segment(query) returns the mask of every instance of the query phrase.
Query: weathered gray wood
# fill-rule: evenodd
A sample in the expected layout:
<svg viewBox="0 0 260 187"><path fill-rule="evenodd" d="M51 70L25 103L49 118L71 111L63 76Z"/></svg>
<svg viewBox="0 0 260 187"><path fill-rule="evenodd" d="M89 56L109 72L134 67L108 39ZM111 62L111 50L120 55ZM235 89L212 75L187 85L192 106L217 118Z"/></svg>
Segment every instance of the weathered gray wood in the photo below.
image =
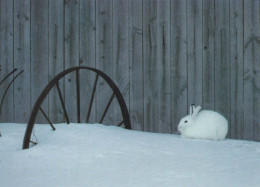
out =
<svg viewBox="0 0 260 187"><path fill-rule="evenodd" d="M106 0L102 1L96 1L96 30L97 28L96 35L96 67L102 71L104 71L108 76L112 77L113 73L113 53L112 22L112 0ZM97 88L96 112L97 116L97 120L99 120L112 93L110 89L107 85L103 80L99 80ZM104 124L112 124L113 120L109 117L113 117L111 113L112 110L109 110L104 120Z"/></svg>
<svg viewBox="0 0 260 187"><path fill-rule="evenodd" d="M62 1L49 1L49 21L48 42L49 42L48 46L49 52L49 81L53 78L59 73L64 70L64 34L63 30L64 26L64 2ZM59 99L58 91L55 87L49 94L49 117L53 122L54 123L60 123L64 122L64 115L62 105ZM64 94L64 80L63 80L59 82L59 86L63 96Z"/></svg>
<svg viewBox="0 0 260 187"><path fill-rule="evenodd" d="M170 37L171 43L171 83L172 89L171 105L172 109L171 114L173 126L172 125L173 130L171 131L175 131L180 119L188 113L188 101L187 103L188 96L188 92L187 59L187 40L186 35L187 37L186 12L186 1L178 0L172 0L171 3L171 39Z"/></svg>
<svg viewBox="0 0 260 187"><path fill-rule="evenodd" d="M211 0L203 0L203 42L202 40L203 46L203 106L205 109L209 109L214 110L214 97L215 99L214 92L215 83L214 78L215 74L214 70L215 66L215 57L214 53L215 49L214 45L215 41L215 28L214 9L215 11L214 2L213 4Z"/></svg>
<svg viewBox="0 0 260 187"><path fill-rule="evenodd" d="M19 0L15 0L14 3L14 61L14 67L18 69L18 71L25 70L20 76L14 83L14 121L16 122L23 123L29 119L31 102L30 104L31 97L30 92L31 87L30 82L30 0L21 1Z"/></svg>
<svg viewBox="0 0 260 187"><path fill-rule="evenodd" d="M39 96L44 87L47 85L48 81L48 28L47 30L48 22L48 2L44 0L36 0L31 2L31 103L32 107ZM37 120L38 123L46 123L46 119L39 112ZM43 110L48 114L48 96L42 105Z"/></svg>
<svg viewBox="0 0 260 187"><path fill-rule="evenodd" d="M202 36L202 2L204 1L198 0L188 0L187 3L187 42L188 48L187 46L188 60L188 106L192 105L190 104L202 105L202 89L203 81L202 79L203 75L202 71L203 71L203 57L202 53L203 49Z"/></svg>
<svg viewBox="0 0 260 187"><path fill-rule="evenodd" d="M170 133L171 131L170 104L170 40L165 39L170 37L170 1L144 1L144 5L143 10L144 10L143 25L144 32L143 45L144 59L143 63L144 70L143 74L144 80L144 122L146 131L159 132Z"/></svg>
<svg viewBox="0 0 260 187"><path fill-rule="evenodd" d="M253 115L254 123L254 140L259 141L260 141L260 94L260 52L259 54L260 48L260 1L258 0L259 1L255 1L253 5L254 9L253 13L254 17L253 19L254 31L254 57L254 66L253 64L254 80L253 95L254 99L253 109L254 111Z"/></svg>
<svg viewBox="0 0 260 187"><path fill-rule="evenodd" d="M158 104L156 101L158 97L157 80L156 71L158 67L157 58L157 24L158 20L157 9L157 0L144 0L143 3L143 59L144 57L143 63L144 71L143 69L144 85L144 121L145 127L144 125L144 130L154 132L158 129Z"/></svg>
<svg viewBox="0 0 260 187"><path fill-rule="evenodd" d="M156 78L157 79L154 83L156 87L158 93L158 97L155 97L154 100L157 104L158 111L157 112L157 125L156 123L157 128L156 132L165 133L171 133L172 129L171 116L171 107L169 104L171 101L171 83L170 74L171 76L170 67L170 50L171 52L170 44L170 40L166 38L170 38L170 0L163 1L157 1L157 21L158 19L157 26L157 61Z"/></svg>
<svg viewBox="0 0 260 187"><path fill-rule="evenodd" d="M215 38L218 38L218 40L215 40L215 78L214 76L215 82L215 110L222 114L226 117L229 122L230 120L230 99L231 101L230 94L230 58L229 35L229 1L223 0L219 0L215 2ZM227 136L230 137L230 129ZM229 124L229 130L230 128L230 122Z"/></svg>
<svg viewBox="0 0 260 187"><path fill-rule="evenodd" d="M260 1L256 1L253 5L254 9L254 16L253 20L254 30L254 55L254 63L253 67L254 77L254 83L253 92L254 102L253 106L254 114L253 112L254 126L254 140L259 141L260 141L260 95L260 52L259 54L260 48Z"/></svg>
<svg viewBox="0 0 260 187"><path fill-rule="evenodd" d="M133 129L138 130L144 130L143 113L143 83L144 85L143 78L143 56L142 41L143 37L142 10L143 9L142 5L142 1L138 0L130 0L129 3L129 52L130 74L130 104L129 109L131 121Z"/></svg>
<svg viewBox="0 0 260 187"><path fill-rule="evenodd" d="M105 72L116 82L123 94L129 108L133 129L157 132L174 132L181 117L187 114L190 103L202 104L205 109L212 109L221 113L228 118L230 125L229 137L233 138L253 140L260 140L260 98L260 74L259 39L260 35L259 22L259 0L213 0L142 0L99 0L73 0L57 1L35 0L14 1L0 0L0 64L2 69L0 73L0 79L14 68L26 70L15 82L9 91L4 104L3 113L0 117L0 122L26 122L31 108L35 100L51 78L66 68L80 65L95 67ZM76 101L76 73L72 73L62 80L60 86L63 93L70 118L75 122L77 118ZM81 109L81 121L85 121L89 101L96 74L85 71L80 71ZM98 122L112 93L109 87L103 81L99 80L90 122ZM64 115L55 89L50 93L42 107L52 120L62 122ZM103 123L113 124L121 119L114 100ZM45 119L39 114L38 122L46 123Z"/></svg>
<svg viewBox="0 0 260 187"><path fill-rule="evenodd" d="M65 48L64 55L65 65L65 69L79 65L79 15L78 17L79 11L79 0L66 0L65 3L65 18L64 16L65 24L64 30L65 36L65 44L64 42ZM65 79L65 105L71 122L77 122L77 116L76 89L76 72L75 72L68 74Z"/></svg>
<svg viewBox="0 0 260 187"><path fill-rule="evenodd" d="M259 1L245 1L244 4L244 138L248 140L260 140L259 133L259 107L260 83L259 84L260 78L260 60L259 53L260 49L259 38L260 34L259 19Z"/></svg>
<svg viewBox="0 0 260 187"><path fill-rule="evenodd" d="M6 0L1 0L0 3L0 39L1 43L0 48L0 60L2 72L1 70L0 75L0 80L2 80L5 75L6 75L14 69L13 64L13 19L9 19L13 17L13 6L12 1ZM2 112L0 115L0 122L9 122L14 120L13 101L13 84L8 91L8 93L5 98L4 102L2 106ZM1 85L0 92L0 98L2 99L3 94L9 83L12 80L13 76L11 76Z"/></svg>
<svg viewBox="0 0 260 187"><path fill-rule="evenodd" d="M243 115L244 110L243 107L243 51L243 10L243 0L230 0L230 7L233 7L230 10L230 56L231 70L230 74L231 80L231 100L230 129L231 137L234 138L243 139L243 128L244 130Z"/></svg>
<svg viewBox="0 0 260 187"><path fill-rule="evenodd" d="M112 34L113 42L113 60L112 58L113 66L113 74L112 78L120 89L125 100L127 107L129 108L129 67L128 44L128 0L114 0L113 3L113 36ZM114 101L113 109L113 113L112 115L114 119L113 121L115 125L120 123L121 120L122 122L122 116L120 108L118 103Z"/></svg>
<svg viewBox="0 0 260 187"><path fill-rule="evenodd" d="M79 25L80 30L79 31L79 51L80 49L79 60L80 66L84 66L95 67L95 61L96 63L95 54L95 46L96 24L95 26L96 21L95 0L81 0L80 2ZM81 83L80 87L81 93L81 102L82 106L81 109L82 113L81 117L81 121L84 122L86 121L86 118L88 107L90 103L91 96L92 90L94 83L95 78L95 74L90 72L91 71L81 71L80 81ZM90 117L90 121L88 122L96 122L95 120L96 116L95 109L95 105L92 105L92 111Z"/></svg>

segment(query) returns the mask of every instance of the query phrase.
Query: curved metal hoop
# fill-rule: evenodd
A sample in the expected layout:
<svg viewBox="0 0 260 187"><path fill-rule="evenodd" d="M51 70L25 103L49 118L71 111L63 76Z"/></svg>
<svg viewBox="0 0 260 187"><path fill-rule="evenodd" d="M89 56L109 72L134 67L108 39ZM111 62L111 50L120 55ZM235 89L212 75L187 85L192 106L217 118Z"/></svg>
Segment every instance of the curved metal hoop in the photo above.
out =
<svg viewBox="0 0 260 187"><path fill-rule="evenodd" d="M23 73L24 70L23 70L19 72L11 81L8 85L5 91L4 92L3 96L0 103L0 115L2 111L2 106L6 95L8 90L11 86L12 84L19 75ZM5 76L1 82L0 81L0 86L2 85L5 80L7 80L7 78L13 74L14 74L17 69L15 67L15 69Z"/></svg>
<svg viewBox="0 0 260 187"><path fill-rule="evenodd" d="M14 71L12 71L5 76L1 82L0 80L0 87L4 81L11 75L16 71L18 70L16 69L16 68L12 70Z"/></svg>
<svg viewBox="0 0 260 187"><path fill-rule="evenodd" d="M41 104L42 104L45 98L53 87L56 85L58 89L58 93L61 99L61 95L60 90L58 85L58 81L66 75L72 72L76 71L76 82L77 94L79 97L79 70L82 69L89 70L94 72L97 74L94 87L92 94L91 100L93 100L96 85L98 76L100 76L103 78L113 91L113 97L111 97L108 104L110 105L114 96L116 97L120 107L123 119L123 120L119 125L125 124L124 125L126 129L131 129L131 124L129 115L127 107L122 95L115 83L111 80L111 78L101 71L97 69L89 67L85 67L81 66L80 67L76 67L70 68L62 72L52 79L44 89L36 101L32 110L28 124L25 132L23 144L23 149L25 149L29 148L30 140L32 132L36 119L39 109L44 115L44 113L41 108ZM80 112L79 114L80 104L79 106L80 101L81 100L77 99L77 115L78 123L80 123ZM69 123L69 121L64 105L62 98L61 100L64 111L64 113L67 123ZM90 111L89 109L87 117L87 122L88 120L90 112ZM54 130L56 129L51 125L53 124L49 122L53 129ZM108 107L106 107L105 112L107 111ZM47 116L45 116L47 120L48 120ZM103 118L104 118L104 113L102 117ZM103 119L101 119L101 123L102 121Z"/></svg>

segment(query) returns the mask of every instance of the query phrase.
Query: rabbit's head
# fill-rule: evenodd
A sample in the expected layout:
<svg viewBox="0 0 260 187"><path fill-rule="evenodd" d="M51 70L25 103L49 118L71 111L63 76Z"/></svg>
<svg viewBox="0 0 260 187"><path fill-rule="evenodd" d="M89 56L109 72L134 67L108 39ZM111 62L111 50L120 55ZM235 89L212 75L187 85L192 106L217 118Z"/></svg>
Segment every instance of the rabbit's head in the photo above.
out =
<svg viewBox="0 0 260 187"><path fill-rule="evenodd" d="M194 121L197 116L198 113L201 108L201 106L199 106L195 107L195 105L191 105L190 108L190 114L182 118L179 124L178 125L178 131L182 134L186 129L194 124Z"/></svg>

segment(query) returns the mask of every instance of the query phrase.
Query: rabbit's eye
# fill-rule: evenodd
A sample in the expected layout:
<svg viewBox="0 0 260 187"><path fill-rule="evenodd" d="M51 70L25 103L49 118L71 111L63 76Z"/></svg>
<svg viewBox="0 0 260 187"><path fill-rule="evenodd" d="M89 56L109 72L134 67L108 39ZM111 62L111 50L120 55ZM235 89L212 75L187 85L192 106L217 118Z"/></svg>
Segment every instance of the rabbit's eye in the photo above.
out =
<svg viewBox="0 0 260 187"><path fill-rule="evenodd" d="M185 120L184 122L187 123L189 121Z"/></svg>

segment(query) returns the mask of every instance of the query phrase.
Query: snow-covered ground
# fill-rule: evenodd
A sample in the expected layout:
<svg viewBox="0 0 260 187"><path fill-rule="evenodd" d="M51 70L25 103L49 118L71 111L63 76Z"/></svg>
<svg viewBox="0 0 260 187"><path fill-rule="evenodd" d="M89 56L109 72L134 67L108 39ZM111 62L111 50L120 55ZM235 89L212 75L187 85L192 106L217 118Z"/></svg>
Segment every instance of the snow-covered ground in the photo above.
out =
<svg viewBox="0 0 260 187"><path fill-rule="evenodd" d="M22 145L26 124L6 124L2 123L0 126L2 137L0 137L0 187L7 187L12 186L16 187L23 186L43 187L88 186L123 187L127 186L132 187L193 186L214 186L221 187L226 186L230 187L247 186L260 186L260 143L255 142L232 140L216 141L193 139L186 139L176 135L140 132L128 130L116 127L112 127L94 124L73 124L69 125L61 124L55 125L57 130L53 132L49 125L36 125L35 132L39 141L38 145L26 150L22 150Z"/></svg>

